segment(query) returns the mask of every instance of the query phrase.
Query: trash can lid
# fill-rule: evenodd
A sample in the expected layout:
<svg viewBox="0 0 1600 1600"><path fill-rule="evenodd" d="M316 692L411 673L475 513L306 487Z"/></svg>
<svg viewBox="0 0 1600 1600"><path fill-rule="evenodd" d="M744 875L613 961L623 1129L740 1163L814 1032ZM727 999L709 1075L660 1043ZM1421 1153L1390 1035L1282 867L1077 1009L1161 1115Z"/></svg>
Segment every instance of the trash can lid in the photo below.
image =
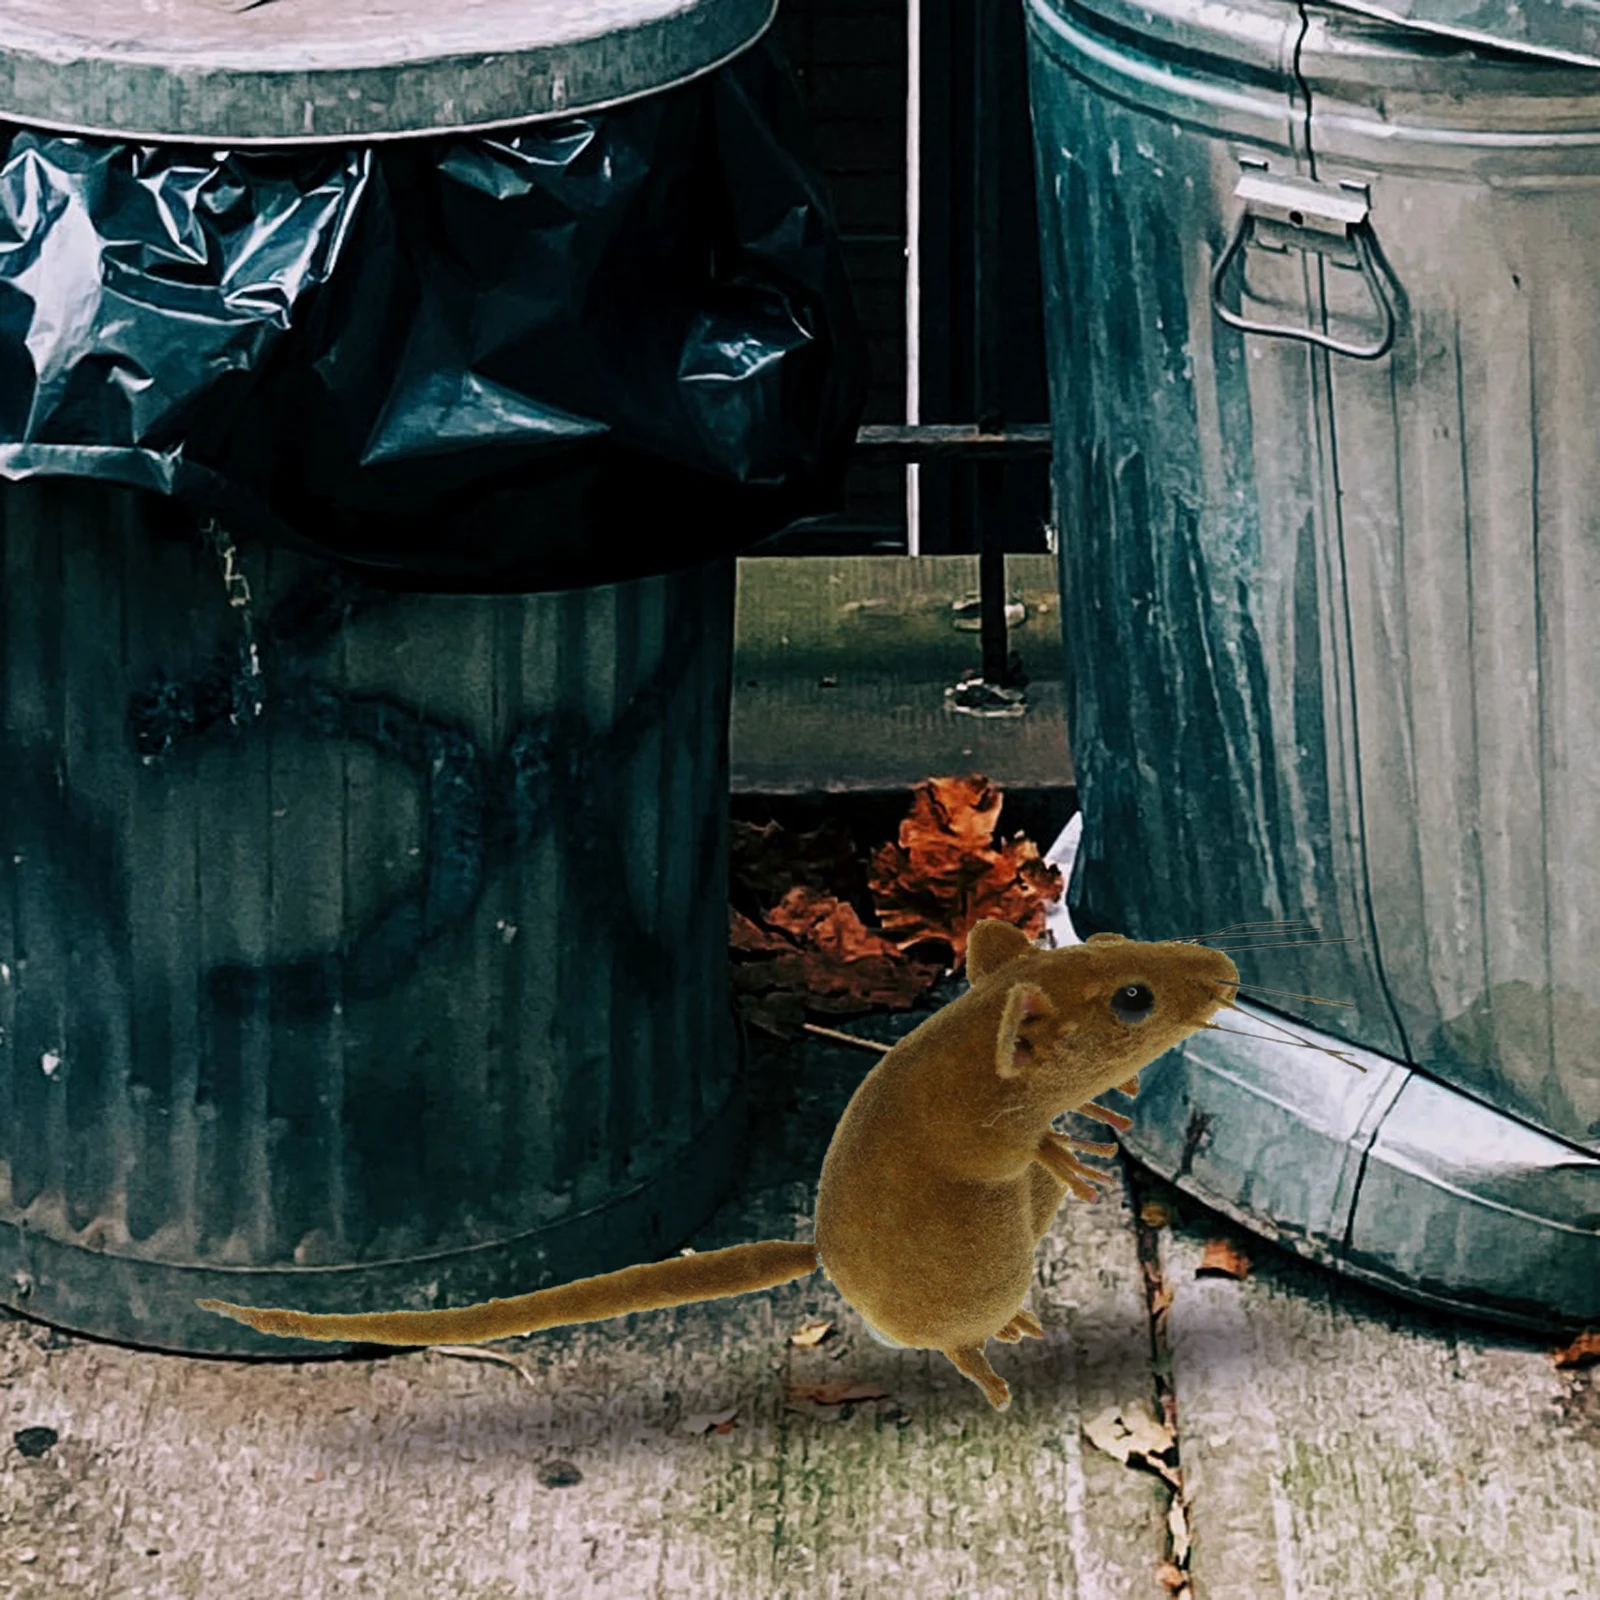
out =
<svg viewBox="0 0 1600 1600"><path fill-rule="evenodd" d="M720 65L758 39L776 14L775 0L304 0L5 0L0 9L0 118L41 128L154 141L279 145L369 140L502 126L593 109L663 89Z"/></svg>
<svg viewBox="0 0 1600 1600"><path fill-rule="evenodd" d="M1490 46L1548 60L1586 66L1600 65L1600 12L1591 3L1576 3L1572 0L1328 0L1332 7L1470 43Z"/></svg>

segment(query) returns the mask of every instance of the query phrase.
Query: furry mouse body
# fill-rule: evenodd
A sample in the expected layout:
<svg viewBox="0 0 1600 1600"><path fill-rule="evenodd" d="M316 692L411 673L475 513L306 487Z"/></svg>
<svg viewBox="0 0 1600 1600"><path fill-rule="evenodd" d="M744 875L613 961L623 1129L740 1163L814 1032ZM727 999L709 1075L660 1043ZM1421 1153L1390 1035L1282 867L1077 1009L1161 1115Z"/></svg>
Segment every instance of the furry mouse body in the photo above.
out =
<svg viewBox="0 0 1600 1600"><path fill-rule="evenodd" d="M881 1343L940 1350L1002 1410L1010 1391L983 1354L986 1340L1042 1336L1042 1326L1024 1309L1037 1249L1067 1191L1090 1199L1109 1175L1078 1160L1077 1151L1110 1156L1116 1147L1059 1135L1050 1123L1073 1110L1125 1127L1128 1120L1091 1102L1111 1087L1135 1094L1139 1070L1211 1020L1235 996L1239 972L1224 952L1187 942L1144 943L1105 933L1061 950L1041 950L1009 924L984 920L968 937L969 990L900 1040L863 1079L840 1119L823 1162L816 1204L815 1243L764 1241L645 1264L504 1300L445 1311L323 1315L202 1300L197 1304L265 1332L293 1337L406 1345L487 1340L768 1288L822 1268Z"/></svg>

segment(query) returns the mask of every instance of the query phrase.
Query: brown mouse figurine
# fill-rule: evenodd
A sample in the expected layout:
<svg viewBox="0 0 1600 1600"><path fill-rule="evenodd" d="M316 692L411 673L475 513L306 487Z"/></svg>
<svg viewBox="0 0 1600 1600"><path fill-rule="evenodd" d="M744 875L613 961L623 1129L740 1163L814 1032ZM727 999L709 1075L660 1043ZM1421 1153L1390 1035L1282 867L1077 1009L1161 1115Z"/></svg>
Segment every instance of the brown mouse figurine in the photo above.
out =
<svg viewBox="0 0 1600 1600"><path fill-rule="evenodd" d="M881 1343L940 1350L1003 1411L1010 1389L984 1356L985 1341L1043 1337L1043 1328L1023 1306L1033 1275L1035 1254L1067 1190L1090 1199L1110 1175L1076 1159L1075 1150L1110 1156L1117 1148L1055 1133L1051 1121L1071 1110L1126 1128L1129 1119L1090 1102L1113 1086L1133 1095L1139 1071L1231 1004L1240 979L1235 964L1219 950L1187 942L1136 943L1108 933L1059 950L1040 949L1012 925L988 919L973 927L966 952L970 990L934 1014L890 1049L858 1086L837 1126L823 1163L816 1204L815 1243L763 1241L644 1264L511 1298L456 1309L359 1314L314 1314L201 1300L196 1303L263 1332L302 1338L415 1346L446 1342L472 1343L769 1288L822 1268Z"/></svg>

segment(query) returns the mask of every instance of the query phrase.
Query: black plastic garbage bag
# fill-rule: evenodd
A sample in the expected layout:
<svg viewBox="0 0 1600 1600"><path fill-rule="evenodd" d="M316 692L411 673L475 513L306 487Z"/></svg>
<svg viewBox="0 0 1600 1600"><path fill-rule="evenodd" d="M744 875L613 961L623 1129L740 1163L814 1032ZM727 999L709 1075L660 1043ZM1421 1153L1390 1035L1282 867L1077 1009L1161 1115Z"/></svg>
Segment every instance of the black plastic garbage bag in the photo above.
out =
<svg viewBox="0 0 1600 1600"><path fill-rule="evenodd" d="M795 518L833 507L865 395L865 362L835 230L806 150L807 130L785 67L762 43L707 77L615 108L493 135L442 136L355 148L217 152L189 146L146 146L12 129L0 147L0 475L70 475L154 488L249 531L343 560L377 581L440 590L550 589L670 570L748 545Z"/></svg>

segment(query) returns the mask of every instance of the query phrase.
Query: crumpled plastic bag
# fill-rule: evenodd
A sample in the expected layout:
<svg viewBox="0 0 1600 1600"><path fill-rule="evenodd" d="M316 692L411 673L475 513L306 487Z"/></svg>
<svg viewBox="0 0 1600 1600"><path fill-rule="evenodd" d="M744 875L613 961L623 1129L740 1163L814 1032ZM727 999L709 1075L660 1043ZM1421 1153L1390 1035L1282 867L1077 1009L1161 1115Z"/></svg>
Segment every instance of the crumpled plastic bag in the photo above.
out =
<svg viewBox="0 0 1600 1600"><path fill-rule="evenodd" d="M834 508L865 395L866 361L833 221L808 155L805 121L782 61L765 41L705 78L613 108L500 133L263 152L141 145L15 129L0 138L0 476L79 476L158 490L248 533L339 559L374 581L408 587L486 591L559 588L666 571L741 549L795 519Z"/></svg>

